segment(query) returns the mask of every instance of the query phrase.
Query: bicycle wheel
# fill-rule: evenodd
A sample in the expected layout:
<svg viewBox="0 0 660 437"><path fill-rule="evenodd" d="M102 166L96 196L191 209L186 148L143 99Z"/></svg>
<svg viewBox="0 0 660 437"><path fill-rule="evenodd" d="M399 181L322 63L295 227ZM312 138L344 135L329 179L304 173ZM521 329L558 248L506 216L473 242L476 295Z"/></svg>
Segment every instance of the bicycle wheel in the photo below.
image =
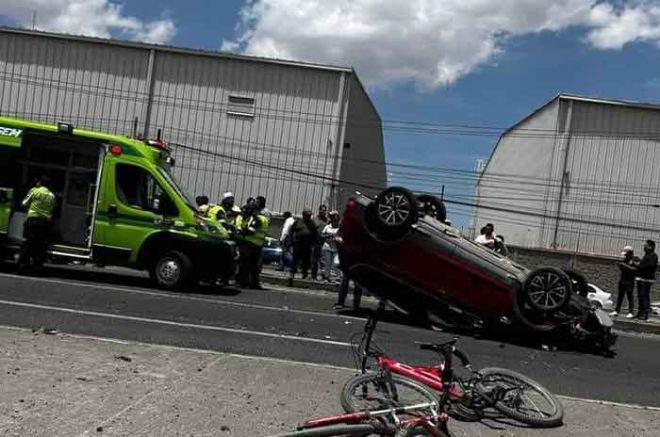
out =
<svg viewBox="0 0 660 437"><path fill-rule="evenodd" d="M367 436L374 432L375 430L374 426L369 424L341 424L337 425L332 425L316 428L306 429L284 434L278 435L274 437L321 437L344 436Z"/></svg>
<svg viewBox="0 0 660 437"><path fill-rule="evenodd" d="M437 397L422 385L408 378L393 374L392 379L396 389L397 399L395 399L390 386L386 381L386 376L375 373L354 376L346 382L341 393L341 404L346 412L371 411L387 408L413 405L423 403L437 402Z"/></svg>
<svg viewBox="0 0 660 437"><path fill-rule="evenodd" d="M477 389L481 395L493 402L493 406L502 413L520 422L536 427L554 427L562 424L563 410L561 403L554 395L539 383L524 375L507 369L499 368L485 368L479 372L483 378L477 385Z"/></svg>

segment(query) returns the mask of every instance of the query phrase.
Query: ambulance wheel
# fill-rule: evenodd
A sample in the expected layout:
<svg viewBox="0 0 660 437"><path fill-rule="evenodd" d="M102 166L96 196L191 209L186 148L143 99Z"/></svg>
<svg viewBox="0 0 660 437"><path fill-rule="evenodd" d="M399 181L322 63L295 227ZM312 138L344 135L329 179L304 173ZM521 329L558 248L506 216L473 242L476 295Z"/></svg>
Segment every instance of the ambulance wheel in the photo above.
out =
<svg viewBox="0 0 660 437"><path fill-rule="evenodd" d="M190 259L186 254L179 251L170 251L155 261L150 271L150 275L152 279L158 287L168 290L174 290L179 289L188 283L190 279L192 271L192 263Z"/></svg>

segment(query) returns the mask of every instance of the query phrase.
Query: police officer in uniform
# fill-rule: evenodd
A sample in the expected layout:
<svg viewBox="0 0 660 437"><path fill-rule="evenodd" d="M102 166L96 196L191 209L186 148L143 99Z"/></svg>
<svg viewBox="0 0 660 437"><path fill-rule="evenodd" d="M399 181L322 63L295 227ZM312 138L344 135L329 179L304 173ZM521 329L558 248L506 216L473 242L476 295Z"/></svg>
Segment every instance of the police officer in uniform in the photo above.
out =
<svg viewBox="0 0 660 437"><path fill-rule="evenodd" d="M268 219L260 213L259 208L252 202L250 202L243 207L243 211L236 219L235 225L239 249L239 260L238 283L241 288L262 289L259 278L259 268L262 248L265 242L268 231Z"/></svg>
<svg viewBox="0 0 660 437"><path fill-rule="evenodd" d="M52 216L56 201L55 196L49 188L49 178L46 176L42 176L37 179L35 187L30 190L25 198L22 202L22 206L27 209L27 219L24 226L24 236L26 240L21 250L19 258L19 271L24 271L29 267L40 267L45 261L48 242L51 231L51 224Z"/></svg>

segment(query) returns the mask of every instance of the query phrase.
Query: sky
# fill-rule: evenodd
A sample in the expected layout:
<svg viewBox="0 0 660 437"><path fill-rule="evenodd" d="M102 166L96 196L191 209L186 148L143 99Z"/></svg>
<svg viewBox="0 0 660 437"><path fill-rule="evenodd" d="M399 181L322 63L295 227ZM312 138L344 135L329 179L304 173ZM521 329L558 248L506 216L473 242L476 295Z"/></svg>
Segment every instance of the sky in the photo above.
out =
<svg viewBox="0 0 660 437"><path fill-rule="evenodd" d="M660 102L660 0L440 0L91 0L0 0L0 24L79 34L127 39L355 67L384 121L386 161L419 164L438 168L434 178L440 191L444 169L473 170L476 159L488 157L498 136L477 136L472 134L437 132L440 125L490 126L505 129L560 92L607 98ZM414 129L403 132L391 130L395 121L431 123L434 129ZM470 195L471 185L447 181L447 195ZM390 183L412 184L393 171ZM466 216L457 216L455 221L465 226Z"/></svg>

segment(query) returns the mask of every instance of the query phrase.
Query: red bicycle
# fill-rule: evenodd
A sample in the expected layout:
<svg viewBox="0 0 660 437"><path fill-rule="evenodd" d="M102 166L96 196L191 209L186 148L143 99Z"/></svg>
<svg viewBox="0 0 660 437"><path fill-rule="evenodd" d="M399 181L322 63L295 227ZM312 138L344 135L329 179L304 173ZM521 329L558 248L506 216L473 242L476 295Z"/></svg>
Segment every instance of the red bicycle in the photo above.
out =
<svg viewBox="0 0 660 437"><path fill-rule="evenodd" d="M437 397L428 387L439 392L444 404L448 404L447 412L461 420L476 421L489 416L493 409L506 416L533 427L553 427L561 425L563 417L563 408L554 395L539 383L524 375L507 369L497 368L486 368L474 373L466 355L456 348L457 338L438 344L426 343L420 344L420 349L437 352L443 358L440 364L432 366L413 366L398 362L375 348L372 341L377 322L385 307L385 302L381 301L377 310L370 315L361 341L356 351L357 358L361 359L360 366L361 374L352 378L344 385L341 395L342 405L346 412L371 411L386 407L415 404L435 401ZM452 360L454 356L460 360L463 366L472 373L469 378L458 378L453 371ZM375 358L377 370L369 373L368 363L370 358Z"/></svg>
<svg viewBox="0 0 660 437"><path fill-rule="evenodd" d="M438 402L431 402L414 405L371 411L367 411L313 419L307 421L298 427L298 431L279 435L276 437L321 437L344 436L367 436L372 435L402 437L420 437L424 436L439 437L448 437L449 435L446 431L446 423L449 417L446 412L438 413ZM429 411L425 414L419 414L424 411Z"/></svg>

